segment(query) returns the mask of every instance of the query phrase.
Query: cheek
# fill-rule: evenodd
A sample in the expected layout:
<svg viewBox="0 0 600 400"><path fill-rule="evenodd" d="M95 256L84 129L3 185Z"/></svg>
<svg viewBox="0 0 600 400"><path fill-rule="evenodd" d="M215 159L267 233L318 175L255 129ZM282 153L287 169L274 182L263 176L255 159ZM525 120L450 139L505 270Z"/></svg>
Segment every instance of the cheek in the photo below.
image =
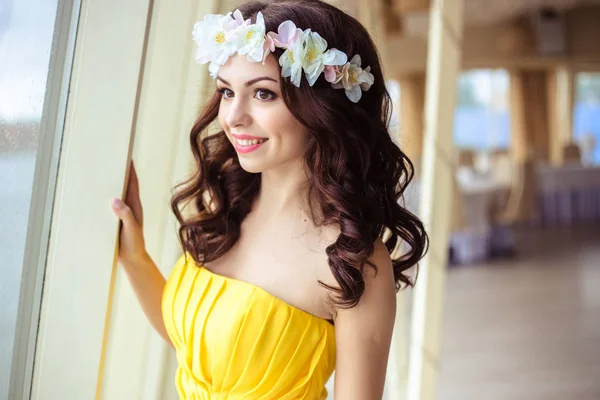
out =
<svg viewBox="0 0 600 400"><path fill-rule="evenodd" d="M295 147L297 154L303 156L305 153L307 149L308 145L308 135L304 130L294 133L296 134L295 139Z"/></svg>
<svg viewBox="0 0 600 400"><path fill-rule="evenodd" d="M227 129L226 123L225 120L225 111L221 105L217 116L217 120L220 126L225 130Z"/></svg>
<svg viewBox="0 0 600 400"><path fill-rule="evenodd" d="M288 121L286 131L289 132L293 143L297 151L303 152L307 144L308 140L308 133L306 132L306 128L302 125L290 114L290 118Z"/></svg>
<svg viewBox="0 0 600 400"><path fill-rule="evenodd" d="M287 154L295 157L304 154L308 141L308 134L303 126L299 124L296 120L292 119L282 124L280 130L282 137L283 145Z"/></svg>
<svg viewBox="0 0 600 400"><path fill-rule="evenodd" d="M226 123L226 118L225 120L226 115L221 108L220 108L219 112L217 116L217 121L222 130L224 131L226 135L230 142L232 141L232 140L229 133L229 128L227 124Z"/></svg>
<svg viewBox="0 0 600 400"><path fill-rule="evenodd" d="M272 132L277 132L282 135L297 137L299 132L304 130L302 125L296 120L291 112L285 107L276 107L265 116L265 120Z"/></svg>

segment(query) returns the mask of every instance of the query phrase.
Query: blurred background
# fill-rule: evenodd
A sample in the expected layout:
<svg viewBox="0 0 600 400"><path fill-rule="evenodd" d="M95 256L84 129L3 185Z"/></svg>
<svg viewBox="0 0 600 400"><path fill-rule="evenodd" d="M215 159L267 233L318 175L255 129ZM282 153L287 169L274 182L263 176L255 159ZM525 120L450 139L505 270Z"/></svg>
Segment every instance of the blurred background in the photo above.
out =
<svg viewBox="0 0 600 400"><path fill-rule="evenodd" d="M600 399L600 151L600 1L570 0L441 1L415 0L348 0L331 2L355 16L368 27L380 49L389 90L394 101L390 134L415 163L417 174L406 195L407 206L423 218L432 233L433 259L424 260L424 271L442 265L438 273L423 272L421 288L399 294L399 310L386 387L386 399L541 399L547 400ZM77 12L65 23L64 11L85 8L86 2L60 2L56 0L0 0L0 400L22 398L9 396L9 385L29 385L34 366L31 355L23 357L22 346L35 349L36 328L42 307L41 286L32 275L44 276L45 263L28 264L28 248L36 246L41 255L49 251L50 228L42 231L36 223L51 216L49 211L41 216L35 188L44 185L52 189L59 178L58 167L42 181L36 171L49 169L48 151L60 153L61 125L47 122L66 117L67 98L53 96L48 88L56 85L56 67L78 62L60 43L75 43ZM150 8L148 49L161 49L159 19L167 6L158 1L144 3ZM157 398L173 398L169 362L165 362L165 394ZM213 12L233 9L238 2L212 0ZM185 138L194 113L190 113L177 132ZM89 1L89 13L103 9L99 2ZM181 1L169 7L193 7L195 2ZM18 333L29 319L27 340ZM152 71L149 59L140 59L145 71ZM181 75L183 63L174 61L174 72ZM71 35L69 40L58 34L60 28ZM445 176L436 173L438 167L450 172ZM433 21L443 27L436 31Z"/></svg>

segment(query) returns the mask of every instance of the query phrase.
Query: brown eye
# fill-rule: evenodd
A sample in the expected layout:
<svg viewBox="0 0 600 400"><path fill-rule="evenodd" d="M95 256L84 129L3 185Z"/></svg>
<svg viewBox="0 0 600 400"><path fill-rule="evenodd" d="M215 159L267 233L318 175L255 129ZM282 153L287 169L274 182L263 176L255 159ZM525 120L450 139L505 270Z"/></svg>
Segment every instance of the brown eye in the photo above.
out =
<svg viewBox="0 0 600 400"><path fill-rule="evenodd" d="M231 92L231 90L226 88L220 88L222 89L218 89L218 91L220 94L222 98L229 99L231 96L228 95L229 92Z"/></svg>
<svg viewBox="0 0 600 400"><path fill-rule="evenodd" d="M259 96L256 97L260 100L265 101L270 101L275 99L276 95L272 92L268 90L262 89L258 89L255 93Z"/></svg>

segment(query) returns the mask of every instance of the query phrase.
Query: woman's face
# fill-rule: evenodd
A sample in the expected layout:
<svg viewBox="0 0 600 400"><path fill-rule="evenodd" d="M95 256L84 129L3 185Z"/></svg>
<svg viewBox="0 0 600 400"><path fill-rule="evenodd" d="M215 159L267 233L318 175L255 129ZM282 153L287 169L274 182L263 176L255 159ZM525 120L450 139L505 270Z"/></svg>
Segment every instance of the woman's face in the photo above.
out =
<svg viewBox="0 0 600 400"><path fill-rule="evenodd" d="M302 161L308 140L308 135L305 129L294 117L281 97L280 82L280 68L275 57L270 53L265 63L247 61L246 56L237 54L229 58L226 64L220 67L217 79L217 88L221 94L221 99L218 118L220 124L236 151L243 169L252 173L264 172L282 166L295 164Z"/></svg>

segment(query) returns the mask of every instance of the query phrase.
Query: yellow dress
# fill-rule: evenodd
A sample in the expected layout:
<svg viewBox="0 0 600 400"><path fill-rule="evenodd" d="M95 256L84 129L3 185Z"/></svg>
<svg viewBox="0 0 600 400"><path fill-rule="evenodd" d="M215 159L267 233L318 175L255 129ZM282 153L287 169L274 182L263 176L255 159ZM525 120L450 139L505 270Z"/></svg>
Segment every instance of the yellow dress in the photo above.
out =
<svg viewBox="0 0 600 400"><path fill-rule="evenodd" d="M175 381L180 399L217 400L321 400L327 397L325 384L333 372L335 364L335 342L334 327L327 321L294 307L257 286L250 283L216 274L197 264L189 254L186 261L185 256L181 256L167 280L162 299L162 310L166 329L176 350L178 365Z"/></svg>

